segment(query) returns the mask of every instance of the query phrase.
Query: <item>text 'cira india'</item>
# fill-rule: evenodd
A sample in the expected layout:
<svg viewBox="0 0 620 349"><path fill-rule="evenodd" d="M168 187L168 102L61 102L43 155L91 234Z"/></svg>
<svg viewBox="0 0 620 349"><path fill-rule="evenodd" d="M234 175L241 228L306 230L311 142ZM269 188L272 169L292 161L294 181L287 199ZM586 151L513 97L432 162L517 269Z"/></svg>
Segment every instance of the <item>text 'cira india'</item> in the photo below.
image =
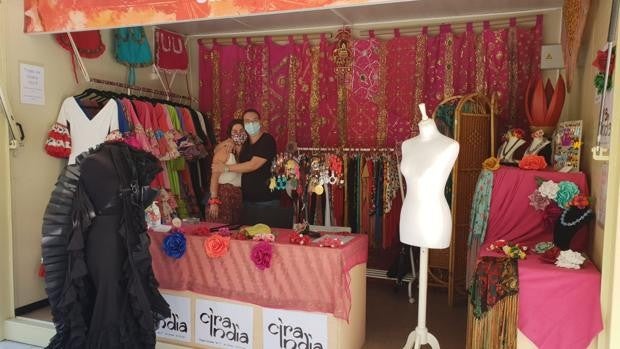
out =
<svg viewBox="0 0 620 349"><path fill-rule="evenodd" d="M215 338L226 339L230 341L248 344L249 342L248 334L240 330L238 324L233 322L229 317L215 314L212 308L209 308L209 313L200 313L200 321L209 326L209 335Z"/></svg>
<svg viewBox="0 0 620 349"><path fill-rule="evenodd" d="M279 344L281 349L323 349L325 348L323 344L319 342L313 342L312 334L308 333L298 326L294 326L283 323L282 319L278 317L278 323L270 323L267 329L271 335L275 335L279 337Z"/></svg>
<svg viewBox="0 0 620 349"><path fill-rule="evenodd" d="M172 312L171 317L164 319L160 321L160 328L169 330L187 333L187 323L182 321L179 321L179 315Z"/></svg>

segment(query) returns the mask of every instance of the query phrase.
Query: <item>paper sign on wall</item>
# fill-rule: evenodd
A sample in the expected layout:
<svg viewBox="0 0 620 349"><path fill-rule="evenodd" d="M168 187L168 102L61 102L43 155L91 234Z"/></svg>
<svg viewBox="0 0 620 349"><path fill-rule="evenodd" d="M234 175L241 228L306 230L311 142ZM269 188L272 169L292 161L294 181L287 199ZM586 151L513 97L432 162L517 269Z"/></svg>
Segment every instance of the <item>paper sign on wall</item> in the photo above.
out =
<svg viewBox="0 0 620 349"><path fill-rule="evenodd" d="M156 334L158 337L187 342L191 342L192 325L191 308L191 300L187 297L177 296L162 294L170 306L171 312L171 317L164 319L159 322Z"/></svg>
<svg viewBox="0 0 620 349"><path fill-rule="evenodd" d="M277 349L327 349L327 316L322 314L275 309L263 308L263 347Z"/></svg>
<svg viewBox="0 0 620 349"><path fill-rule="evenodd" d="M20 102L23 104L45 105L44 76L44 68L41 66L32 65L30 64L20 63Z"/></svg>
<svg viewBox="0 0 620 349"><path fill-rule="evenodd" d="M249 349L253 347L253 308L249 306L245 306L231 303L219 302L203 299L196 299L196 325L195 342L202 345L206 345L217 348Z"/></svg>

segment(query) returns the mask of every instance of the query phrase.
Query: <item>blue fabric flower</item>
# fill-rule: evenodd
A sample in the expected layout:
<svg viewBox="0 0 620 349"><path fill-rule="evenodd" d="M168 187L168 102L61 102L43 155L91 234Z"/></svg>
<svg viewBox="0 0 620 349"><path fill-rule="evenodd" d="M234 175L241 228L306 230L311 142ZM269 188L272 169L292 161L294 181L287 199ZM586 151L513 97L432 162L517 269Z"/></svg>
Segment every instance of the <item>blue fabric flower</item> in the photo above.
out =
<svg viewBox="0 0 620 349"><path fill-rule="evenodd" d="M576 195L580 193L579 189L575 183L568 181L563 181L558 184L559 188L555 199L559 207L564 208L568 206L568 205Z"/></svg>
<svg viewBox="0 0 620 349"><path fill-rule="evenodd" d="M177 231L167 236L163 241L163 249L166 254L170 257L177 259L181 258L184 254L186 250L186 239L183 233Z"/></svg>

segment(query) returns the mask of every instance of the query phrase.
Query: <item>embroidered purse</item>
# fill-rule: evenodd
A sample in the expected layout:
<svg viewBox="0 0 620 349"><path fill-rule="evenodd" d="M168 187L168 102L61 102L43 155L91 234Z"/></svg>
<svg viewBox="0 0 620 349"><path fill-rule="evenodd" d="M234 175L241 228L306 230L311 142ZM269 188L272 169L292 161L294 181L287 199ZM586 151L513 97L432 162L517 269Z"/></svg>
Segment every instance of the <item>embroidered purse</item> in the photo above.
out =
<svg viewBox="0 0 620 349"><path fill-rule="evenodd" d="M133 85L135 84L135 67L143 67L152 65L153 61L151 50L143 27L133 27L131 28L122 28L114 30L114 37L115 41L114 45L115 49L115 57L118 62L129 67L128 84Z"/></svg>

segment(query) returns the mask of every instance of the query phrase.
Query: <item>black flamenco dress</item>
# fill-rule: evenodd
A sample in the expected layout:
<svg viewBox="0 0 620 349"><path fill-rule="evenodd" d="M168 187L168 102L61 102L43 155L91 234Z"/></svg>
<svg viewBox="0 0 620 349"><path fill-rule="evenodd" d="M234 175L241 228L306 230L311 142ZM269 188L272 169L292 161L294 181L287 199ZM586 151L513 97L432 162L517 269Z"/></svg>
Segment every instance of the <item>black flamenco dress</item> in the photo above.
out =
<svg viewBox="0 0 620 349"><path fill-rule="evenodd" d="M76 164L67 166L59 178L44 215L42 249L46 288L57 333L52 339L48 348L99 348L104 349L121 348L125 349L154 348L156 343L155 332L157 323L170 315L170 308L157 289L158 285L152 270L148 236L144 219L144 210L152 201L157 193L148 186L155 176L161 169L156 158L145 152L131 148L123 143L107 143L78 157Z"/></svg>

